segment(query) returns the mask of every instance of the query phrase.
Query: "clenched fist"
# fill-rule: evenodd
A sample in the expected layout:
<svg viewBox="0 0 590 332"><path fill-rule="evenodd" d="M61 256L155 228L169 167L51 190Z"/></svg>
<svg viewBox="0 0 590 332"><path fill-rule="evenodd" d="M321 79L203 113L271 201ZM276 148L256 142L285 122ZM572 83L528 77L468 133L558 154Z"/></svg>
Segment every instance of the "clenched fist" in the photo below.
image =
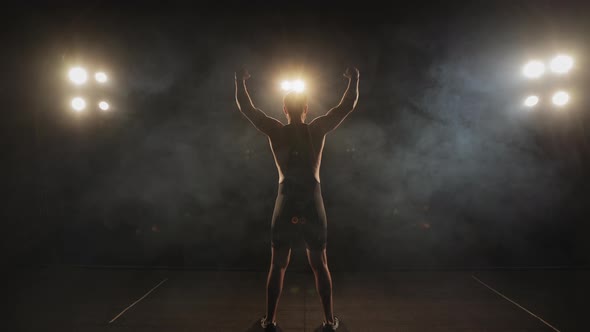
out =
<svg viewBox="0 0 590 332"><path fill-rule="evenodd" d="M358 69L355 67L348 67L343 75L347 78L352 79L358 79L360 74Z"/></svg>
<svg viewBox="0 0 590 332"><path fill-rule="evenodd" d="M242 67L239 71L235 72L235 79L242 80L246 80L250 78L251 76L248 72L248 70L244 67Z"/></svg>

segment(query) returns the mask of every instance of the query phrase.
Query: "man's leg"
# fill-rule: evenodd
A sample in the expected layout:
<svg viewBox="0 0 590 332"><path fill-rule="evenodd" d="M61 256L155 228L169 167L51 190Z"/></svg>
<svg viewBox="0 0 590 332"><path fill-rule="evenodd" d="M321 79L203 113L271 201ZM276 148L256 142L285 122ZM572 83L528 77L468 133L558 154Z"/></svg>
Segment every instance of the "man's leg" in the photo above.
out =
<svg viewBox="0 0 590 332"><path fill-rule="evenodd" d="M322 249L314 250L307 249L307 252L309 263L313 271L315 278L316 286L324 310L325 320L328 324L334 324L333 304L332 295L332 281L330 272L328 266L327 261L326 248Z"/></svg>
<svg viewBox="0 0 590 332"><path fill-rule="evenodd" d="M266 321L273 322L276 320L276 310L283 286L284 276L285 272L290 260L291 248L285 246L280 248L276 248L272 247L272 252L271 263L267 281L267 291L266 298L267 302Z"/></svg>

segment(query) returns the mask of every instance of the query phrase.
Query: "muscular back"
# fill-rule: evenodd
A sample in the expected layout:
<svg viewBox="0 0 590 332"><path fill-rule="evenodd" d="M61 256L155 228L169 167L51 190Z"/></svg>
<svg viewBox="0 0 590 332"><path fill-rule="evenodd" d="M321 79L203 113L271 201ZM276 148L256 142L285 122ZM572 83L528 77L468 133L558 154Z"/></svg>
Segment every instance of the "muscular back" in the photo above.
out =
<svg viewBox="0 0 590 332"><path fill-rule="evenodd" d="M279 175L279 184L286 180L294 182L306 182L313 179L319 183L320 181L320 170L321 160L325 139L325 133L315 128L315 126L302 123L292 123L275 129L269 137L269 140Z"/></svg>
<svg viewBox="0 0 590 332"><path fill-rule="evenodd" d="M246 81L251 75L244 69L235 73L236 103L241 113L260 131L268 136L279 174L279 183L283 183L286 179L296 183L302 183L312 180L320 182L320 170L321 158L326 134L337 128L347 115L355 109L358 99L359 71L353 67L348 67L344 75L348 80L348 85L340 102L337 106L331 109L325 114L314 119L309 125L304 123L304 117L299 121L284 125L278 120L268 116L261 110L254 106L246 88ZM308 108L305 104L305 113Z"/></svg>

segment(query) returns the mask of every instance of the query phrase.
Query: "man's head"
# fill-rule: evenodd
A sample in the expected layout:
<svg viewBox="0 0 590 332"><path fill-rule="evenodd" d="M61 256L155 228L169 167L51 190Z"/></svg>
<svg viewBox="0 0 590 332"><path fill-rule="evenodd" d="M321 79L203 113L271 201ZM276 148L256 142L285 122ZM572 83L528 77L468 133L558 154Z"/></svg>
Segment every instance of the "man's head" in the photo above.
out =
<svg viewBox="0 0 590 332"><path fill-rule="evenodd" d="M284 98L284 105L283 110L286 115L289 122L299 122L299 120L304 123L308 107L307 102L307 97L304 93L298 92L289 92Z"/></svg>

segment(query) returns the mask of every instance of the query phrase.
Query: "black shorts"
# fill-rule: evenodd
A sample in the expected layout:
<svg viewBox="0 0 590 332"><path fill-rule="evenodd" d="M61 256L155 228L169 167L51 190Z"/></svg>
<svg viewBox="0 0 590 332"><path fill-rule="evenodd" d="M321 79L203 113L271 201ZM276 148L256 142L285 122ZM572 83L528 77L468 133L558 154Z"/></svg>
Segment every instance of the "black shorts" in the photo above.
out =
<svg viewBox="0 0 590 332"><path fill-rule="evenodd" d="M314 180L303 183L286 180L279 184L271 226L271 243L274 248L295 247L303 241L307 249L314 250L321 250L326 247L327 233L327 220L322 197L320 183Z"/></svg>

